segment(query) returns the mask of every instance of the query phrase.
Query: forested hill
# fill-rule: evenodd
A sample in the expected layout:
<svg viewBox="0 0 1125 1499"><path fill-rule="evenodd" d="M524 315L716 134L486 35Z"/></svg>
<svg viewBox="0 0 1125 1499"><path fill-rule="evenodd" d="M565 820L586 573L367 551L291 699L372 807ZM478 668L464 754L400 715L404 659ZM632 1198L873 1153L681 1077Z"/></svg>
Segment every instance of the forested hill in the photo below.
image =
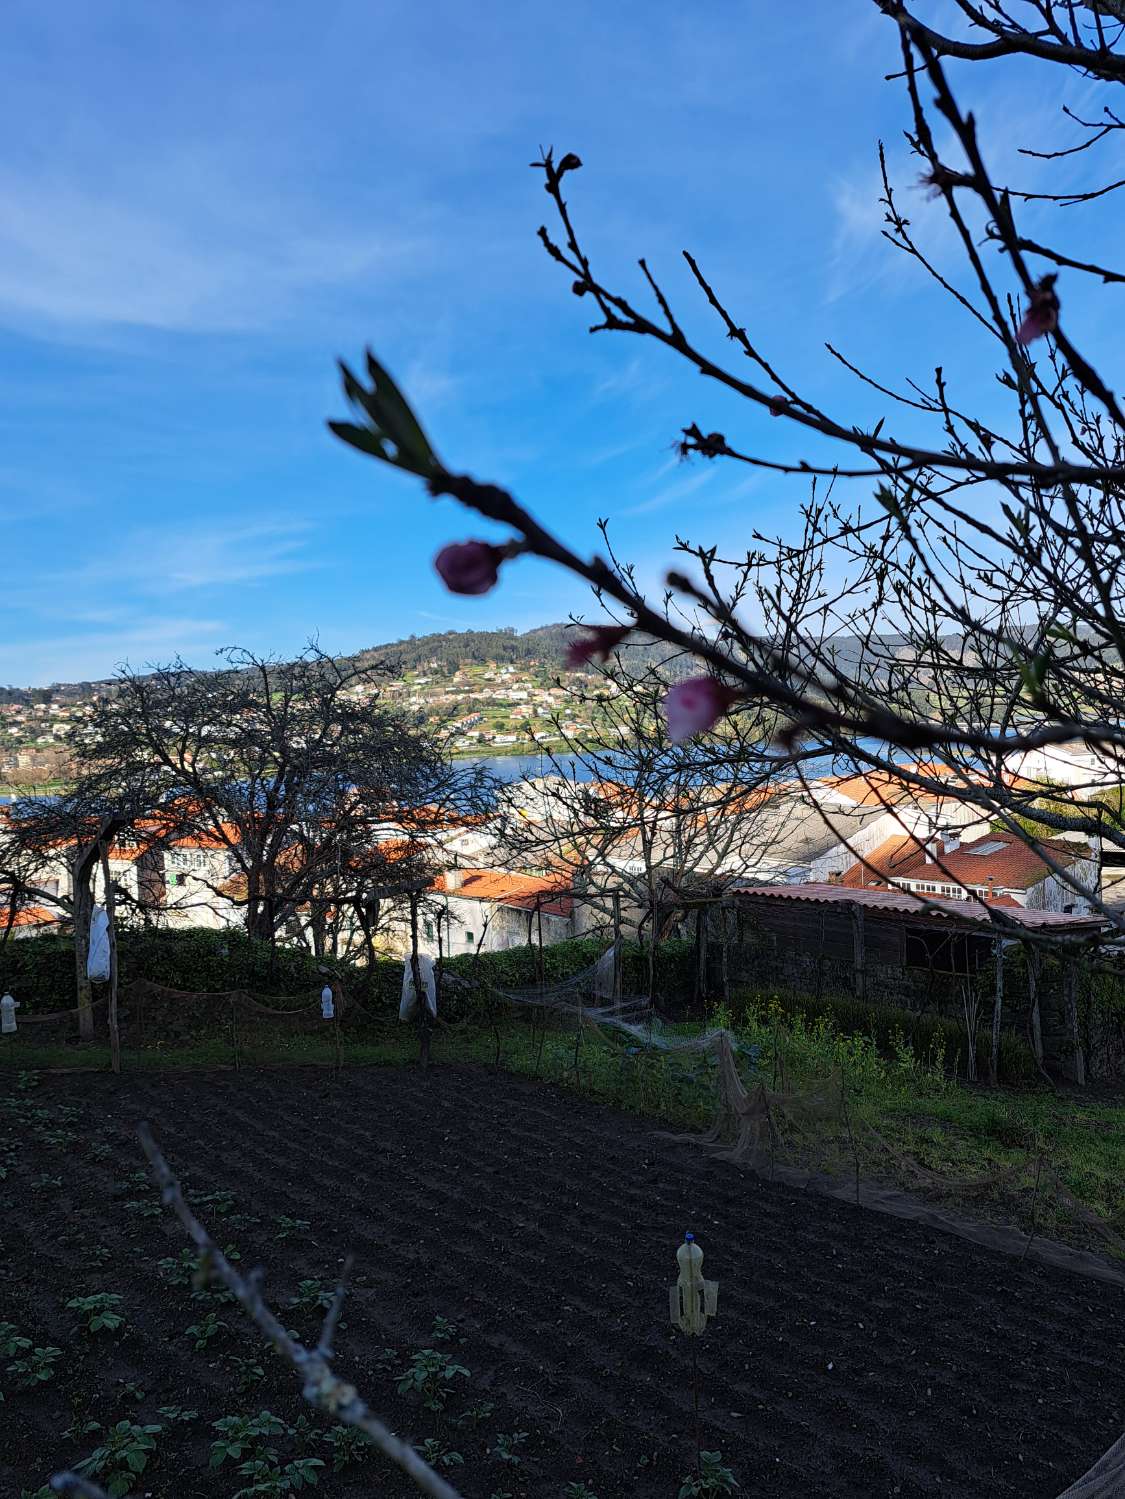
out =
<svg viewBox="0 0 1125 1499"><path fill-rule="evenodd" d="M462 665L482 665L489 662L521 664L536 660L550 669L562 668L567 642L575 633L563 623L541 626L521 634L511 627L493 630L450 631L408 638L371 647L341 659L362 666L384 663L402 671L416 670L437 661L442 668L454 669ZM0 687L0 704L19 703L80 702L112 686L110 681L57 684L40 688Z"/></svg>
<svg viewBox="0 0 1125 1499"><path fill-rule="evenodd" d="M545 666L562 669L567 643L576 634L563 623L541 626L521 634L511 627L493 630L450 631L408 638L363 650L348 658L359 666L386 664L404 671L429 667L435 663L446 671L465 665L501 664L525 664L535 660Z"/></svg>

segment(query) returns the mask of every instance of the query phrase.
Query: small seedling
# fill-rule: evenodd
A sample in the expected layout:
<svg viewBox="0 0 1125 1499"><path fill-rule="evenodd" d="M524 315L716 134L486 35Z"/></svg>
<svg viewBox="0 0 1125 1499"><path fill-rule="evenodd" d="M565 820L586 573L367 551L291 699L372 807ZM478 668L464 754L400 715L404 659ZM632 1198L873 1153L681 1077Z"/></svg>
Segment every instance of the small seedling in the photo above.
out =
<svg viewBox="0 0 1125 1499"><path fill-rule="evenodd" d="M117 1310L124 1300L120 1295L111 1293L99 1293L91 1296L71 1298L65 1305L78 1313L81 1327L89 1335L105 1332L118 1332L124 1325L124 1318Z"/></svg>
<svg viewBox="0 0 1125 1499"><path fill-rule="evenodd" d="M317 1277L300 1281L297 1293L289 1303L292 1308L326 1309L331 1305L334 1298L334 1290Z"/></svg>
<svg viewBox="0 0 1125 1499"><path fill-rule="evenodd" d="M11 1357L26 1348L31 1346L30 1340L19 1336L17 1328L14 1324L7 1322L0 1322L0 1356Z"/></svg>
<svg viewBox="0 0 1125 1499"><path fill-rule="evenodd" d="M700 1460L699 1470L685 1476L678 1492L678 1499L696 1499L700 1496L711 1496L728 1493L739 1487L732 1471L723 1465L721 1453L717 1451L704 1451L699 1454Z"/></svg>
<svg viewBox="0 0 1125 1499"><path fill-rule="evenodd" d="M198 1256L189 1249L182 1249L178 1256L161 1258L156 1266L163 1278L173 1285L189 1286L199 1271Z"/></svg>
<svg viewBox="0 0 1125 1499"><path fill-rule="evenodd" d="M265 1379L265 1368L252 1357L240 1356L232 1356L231 1363L237 1374L236 1385L236 1393L244 1394Z"/></svg>
<svg viewBox="0 0 1125 1499"><path fill-rule="evenodd" d="M145 1470L156 1448L155 1438L163 1430L159 1424L140 1425L126 1420L117 1423L107 1431L105 1441L89 1457L74 1465L77 1472L100 1480L107 1493L114 1499L130 1492L135 1478Z"/></svg>
<svg viewBox="0 0 1125 1499"><path fill-rule="evenodd" d="M47 1174L41 1174L33 1179L31 1185L36 1191L56 1190L62 1187L62 1176L54 1176Z"/></svg>
<svg viewBox="0 0 1125 1499"><path fill-rule="evenodd" d="M104 1142L91 1144L89 1152L92 1158L97 1161L102 1161L108 1158L112 1153L112 1147Z"/></svg>
<svg viewBox="0 0 1125 1499"><path fill-rule="evenodd" d="M481 1401L475 1403L467 1408L462 1415L454 1420L453 1424L457 1426L469 1426L478 1427L486 1423L492 1416L495 1410L495 1404L490 1401Z"/></svg>
<svg viewBox="0 0 1125 1499"><path fill-rule="evenodd" d="M115 1382L120 1387L118 1397L119 1404L129 1401L140 1403L144 1401L146 1394L145 1390L136 1382L118 1378Z"/></svg>
<svg viewBox="0 0 1125 1499"><path fill-rule="evenodd" d="M452 1360L446 1353L437 1350L423 1349L413 1355L407 1368L399 1374L397 1388L399 1393L417 1395L428 1410L442 1411L450 1393L449 1382L456 1377L470 1378L470 1371Z"/></svg>
<svg viewBox="0 0 1125 1499"><path fill-rule="evenodd" d="M86 1262L92 1267L97 1268L105 1265L112 1258L112 1252L109 1247L102 1245L91 1245L85 1251Z"/></svg>
<svg viewBox="0 0 1125 1499"><path fill-rule="evenodd" d="M598 1499L597 1494L582 1481L574 1481L566 1484L563 1491L564 1499Z"/></svg>
<svg viewBox="0 0 1125 1499"><path fill-rule="evenodd" d="M54 1365L62 1356L62 1349L53 1346L37 1347L31 1348L28 1340L19 1338L18 1343L26 1344L29 1351L24 1351L23 1356L16 1359L7 1366L7 1372L15 1376L17 1388L30 1389L54 1379L56 1371Z"/></svg>
<svg viewBox="0 0 1125 1499"><path fill-rule="evenodd" d="M27 1070L22 1070L17 1073L15 1085L18 1092L24 1093L39 1087L41 1083L41 1078L39 1072Z"/></svg>
<svg viewBox="0 0 1125 1499"><path fill-rule="evenodd" d="M431 1336L437 1342L452 1341L457 1331L457 1327L447 1319L437 1315L434 1319Z"/></svg>
<svg viewBox="0 0 1125 1499"><path fill-rule="evenodd" d="M255 1481L234 1493L233 1499L250 1499L254 1496L269 1496L286 1495L307 1486L315 1486L319 1480L319 1470L326 1466L320 1458L298 1458L281 1467L273 1456L248 1460L236 1469L240 1476L247 1477Z"/></svg>
<svg viewBox="0 0 1125 1499"><path fill-rule="evenodd" d="M496 1436L494 1446L488 1451L496 1460L512 1466L520 1466L522 1458L516 1449L528 1440L529 1433L525 1432L501 1433Z"/></svg>
<svg viewBox="0 0 1125 1499"><path fill-rule="evenodd" d="M450 1467L464 1464L464 1457L458 1452L452 1451L439 1438L429 1438L422 1442L417 1449L422 1458L432 1467Z"/></svg>
<svg viewBox="0 0 1125 1499"><path fill-rule="evenodd" d="M130 1199L123 1204L124 1211L134 1217L150 1219L161 1216L163 1210L159 1200L143 1199Z"/></svg>
<svg viewBox="0 0 1125 1499"><path fill-rule="evenodd" d="M78 1441L87 1436L93 1435L103 1430L102 1423L93 1418L83 1419L76 1416L69 1427L63 1431L63 1436L72 1441Z"/></svg>
<svg viewBox="0 0 1125 1499"><path fill-rule="evenodd" d="M254 1417L228 1416L212 1422L212 1428L221 1434L211 1443L210 1467L217 1467L228 1460L235 1461L248 1458L259 1451L265 1438L285 1435L286 1424L267 1410L262 1410Z"/></svg>
<svg viewBox="0 0 1125 1499"><path fill-rule="evenodd" d="M284 1215L280 1215L274 1218L275 1234L275 1242L305 1235L311 1227L309 1221Z"/></svg>
<svg viewBox="0 0 1125 1499"><path fill-rule="evenodd" d="M195 1202L198 1207L207 1209L210 1216L226 1217L231 1211L235 1200L233 1192L225 1190L218 1190L195 1198Z"/></svg>
<svg viewBox="0 0 1125 1499"><path fill-rule="evenodd" d="M196 1351L204 1351L215 1340L229 1334L230 1330L229 1325L220 1320L216 1312L208 1311L198 1322L189 1326L184 1335L194 1339L193 1345Z"/></svg>
<svg viewBox="0 0 1125 1499"><path fill-rule="evenodd" d="M341 1425L335 1425L323 1434L323 1440L331 1449L333 1471L337 1472L367 1459L371 1452L371 1445L364 1433L357 1427Z"/></svg>
<svg viewBox="0 0 1125 1499"><path fill-rule="evenodd" d="M167 1424L174 1425L178 1424L187 1425L194 1423L199 1417L199 1412L194 1409L186 1409L180 1406L170 1405L157 1408L157 1413Z"/></svg>

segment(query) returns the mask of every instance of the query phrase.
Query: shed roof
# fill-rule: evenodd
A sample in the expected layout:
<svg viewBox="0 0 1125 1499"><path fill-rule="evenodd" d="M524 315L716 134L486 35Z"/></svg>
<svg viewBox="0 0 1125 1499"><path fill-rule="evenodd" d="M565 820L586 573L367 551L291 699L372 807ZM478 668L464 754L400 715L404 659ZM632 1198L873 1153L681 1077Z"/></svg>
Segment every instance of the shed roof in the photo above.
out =
<svg viewBox="0 0 1125 1499"><path fill-rule="evenodd" d="M961 925L990 926L987 908L1002 905L1000 900L982 902L924 898L905 891L869 888L857 889L826 883L749 887L733 892L739 900L775 900L859 906L892 915L907 915L923 921L951 920ZM1006 920L1034 929L1049 929L1061 933L1094 934L1110 924L1098 915L1083 916L1029 909L1009 904L1004 899L1003 908Z"/></svg>

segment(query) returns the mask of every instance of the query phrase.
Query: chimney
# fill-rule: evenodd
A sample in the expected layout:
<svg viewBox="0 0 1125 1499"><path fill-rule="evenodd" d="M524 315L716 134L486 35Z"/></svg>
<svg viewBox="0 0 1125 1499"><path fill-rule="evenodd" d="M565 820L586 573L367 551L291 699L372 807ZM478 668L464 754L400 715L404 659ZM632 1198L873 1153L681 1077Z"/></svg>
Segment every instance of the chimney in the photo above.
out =
<svg viewBox="0 0 1125 1499"><path fill-rule="evenodd" d="M938 861L944 857L946 850L944 839L940 836L935 838L933 845L933 858Z"/></svg>
<svg viewBox="0 0 1125 1499"><path fill-rule="evenodd" d="M445 888L447 892L455 892L462 888L464 876L464 872L459 869L451 869L446 872L444 878Z"/></svg>

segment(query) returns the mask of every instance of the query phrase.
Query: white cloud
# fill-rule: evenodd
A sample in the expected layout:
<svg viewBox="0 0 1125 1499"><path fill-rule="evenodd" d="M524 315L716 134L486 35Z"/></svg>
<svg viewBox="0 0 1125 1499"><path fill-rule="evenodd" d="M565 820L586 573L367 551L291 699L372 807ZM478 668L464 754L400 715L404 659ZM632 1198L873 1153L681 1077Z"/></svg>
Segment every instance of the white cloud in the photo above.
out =
<svg viewBox="0 0 1125 1499"><path fill-rule="evenodd" d="M416 235L324 223L322 214L301 203L265 202L216 165L189 172L181 161L171 160L125 180L100 181L96 189L82 179L0 169L0 317L16 324L118 325L198 332L247 330L271 325L299 308L301 297L319 288L396 271L416 262L423 248Z"/></svg>
<svg viewBox="0 0 1125 1499"><path fill-rule="evenodd" d="M139 617L119 628L107 630L70 631L66 634L38 636L17 644L0 644L0 680L21 686L107 678L124 662L140 668L181 654L189 660L210 657L216 649L227 642L228 628L221 620L189 617L145 617Z"/></svg>

